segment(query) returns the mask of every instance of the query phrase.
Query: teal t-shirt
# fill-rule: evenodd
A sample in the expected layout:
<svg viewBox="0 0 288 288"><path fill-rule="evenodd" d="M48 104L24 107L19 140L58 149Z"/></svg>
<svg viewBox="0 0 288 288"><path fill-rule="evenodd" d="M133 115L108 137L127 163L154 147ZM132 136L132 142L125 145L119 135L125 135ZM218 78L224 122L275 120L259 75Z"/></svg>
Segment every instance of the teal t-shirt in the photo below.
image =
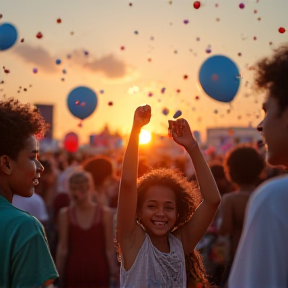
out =
<svg viewBox="0 0 288 288"><path fill-rule="evenodd" d="M41 287L42 284L48 280L57 278L58 274L51 255L49 249L43 226L37 219L28 213L14 207L11 203L1 196L0 197L0 288L32 288Z"/></svg>

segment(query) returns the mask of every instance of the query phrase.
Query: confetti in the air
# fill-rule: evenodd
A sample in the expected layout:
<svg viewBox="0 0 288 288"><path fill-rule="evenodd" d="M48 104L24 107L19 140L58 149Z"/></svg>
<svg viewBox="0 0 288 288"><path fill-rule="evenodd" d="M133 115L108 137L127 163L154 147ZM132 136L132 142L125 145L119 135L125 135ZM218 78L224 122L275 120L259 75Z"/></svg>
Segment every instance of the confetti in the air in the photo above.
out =
<svg viewBox="0 0 288 288"><path fill-rule="evenodd" d="M245 4L244 3L240 3L239 6L240 9L244 9L245 8Z"/></svg>
<svg viewBox="0 0 288 288"><path fill-rule="evenodd" d="M174 120L175 119L179 118L182 114L183 113L179 110L177 110L173 116Z"/></svg>
<svg viewBox="0 0 288 288"><path fill-rule="evenodd" d="M37 68L33 68L33 72L35 75L38 71L38 69Z"/></svg>
<svg viewBox="0 0 288 288"><path fill-rule="evenodd" d="M121 46L120 48L121 50L125 50L125 46Z"/></svg>
<svg viewBox="0 0 288 288"><path fill-rule="evenodd" d="M59 18L57 20L58 25L59 24L63 21Z"/></svg>
<svg viewBox="0 0 288 288"><path fill-rule="evenodd" d="M20 41L22 44L24 42L24 38L23 37Z"/></svg>
<svg viewBox="0 0 288 288"><path fill-rule="evenodd" d="M56 62L57 65L60 65L61 64L61 60L59 59L57 59Z"/></svg>
<svg viewBox="0 0 288 288"><path fill-rule="evenodd" d="M166 116L169 114L169 109L165 107L165 108L162 109L162 114Z"/></svg>
<svg viewBox="0 0 288 288"><path fill-rule="evenodd" d="M164 94L166 90L166 88L164 86L161 90L161 93Z"/></svg>
<svg viewBox="0 0 288 288"><path fill-rule="evenodd" d="M280 27L278 30L280 34L281 33L282 34L286 32L284 31L286 31L284 27Z"/></svg>
<svg viewBox="0 0 288 288"><path fill-rule="evenodd" d="M41 32L38 32L36 35L37 38L40 39L44 36L43 35Z"/></svg>
<svg viewBox="0 0 288 288"><path fill-rule="evenodd" d="M188 24L189 22L188 18L187 20L186 18L183 22L184 24Z"/></svg>
<svg viewBox="0 0 288 288"><path fill-rule="evenodd" d="M199 9L201 5L200 1L196 1L193 3L193 7L196 9Z"/></svg>
<svg viewBox="0 0 288 288"><path fill-rule="evenodd" d="M184 80L188 79L188 75L184 75L183 78Z"/></svg>

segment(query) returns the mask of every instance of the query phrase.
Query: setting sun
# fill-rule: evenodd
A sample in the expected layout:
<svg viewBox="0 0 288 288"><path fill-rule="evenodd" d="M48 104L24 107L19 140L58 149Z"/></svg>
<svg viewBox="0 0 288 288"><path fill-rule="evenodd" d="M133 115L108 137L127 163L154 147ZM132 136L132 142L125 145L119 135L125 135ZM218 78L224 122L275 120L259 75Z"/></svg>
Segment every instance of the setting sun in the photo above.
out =
<svg viewBox="0 0 288 288"><path fill-rule="evenodd" d="M140 133L139 142L139 144L148 144L151 140L151 133L149 131L142 129Z"/></svg>

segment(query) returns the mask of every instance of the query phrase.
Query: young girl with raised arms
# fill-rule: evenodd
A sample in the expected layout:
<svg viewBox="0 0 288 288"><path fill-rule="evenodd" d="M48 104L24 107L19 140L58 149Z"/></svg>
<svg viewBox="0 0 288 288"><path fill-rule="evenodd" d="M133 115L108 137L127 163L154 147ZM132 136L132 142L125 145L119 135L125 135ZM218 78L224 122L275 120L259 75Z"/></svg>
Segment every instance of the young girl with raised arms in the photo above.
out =
<svg viewBox="0 0 288 288"><path fill-rule="evenodd" d="M210 170L191 132L188 122L184 119L178 119L174 121L169 121L169 129L174 141L185 148L194 164L201 195L196 185L188 181L174 170L168 169L161 169L153 170L141 177L137 183L138 150L139 134L142 127L150 122L152 108L148 105L137 107L134 116L133 126L124 159L118 203L117 222L116 232L121 263L120 274L120 287L146 288L151 287L172 288L196 287L198 282L208 285L201 259L194 249L196 245L202 237L212 221L221 199L220 195Z"/></svg>

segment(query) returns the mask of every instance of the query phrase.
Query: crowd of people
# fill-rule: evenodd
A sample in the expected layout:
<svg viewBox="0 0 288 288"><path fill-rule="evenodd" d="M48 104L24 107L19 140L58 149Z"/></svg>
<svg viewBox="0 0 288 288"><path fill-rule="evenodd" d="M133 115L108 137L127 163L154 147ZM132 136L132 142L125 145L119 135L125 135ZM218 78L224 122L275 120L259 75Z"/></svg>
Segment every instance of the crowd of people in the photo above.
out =
<svg viewBox="0 0 288 288"><path fill-rule="evenodd" d="M181 157L148 155L138 149L139 134L142 127L149 123L153 108L148 105L138 107L135 111L131 132L125 153L117 155L112 151L99 155L76 155L63 151L52 153L39 153L38 141L49 128L38 110L13 98L0 100L0 288L53 287L66 288L167 287L272 288L283 288L288 286L288 262L287 258L288 228L287 222L288 184L288 80L288 45L283 45L275 51L272 57L262 59L257 63L255 82L258 89L266 93L263 109L266 115L257 128L264 138L263 142L236 145L225 155L206 155L193 136L193 129L185 119L170 120L167 126L171 141L183 148ZM263 156L263 146L268 150Z"/></svg>

